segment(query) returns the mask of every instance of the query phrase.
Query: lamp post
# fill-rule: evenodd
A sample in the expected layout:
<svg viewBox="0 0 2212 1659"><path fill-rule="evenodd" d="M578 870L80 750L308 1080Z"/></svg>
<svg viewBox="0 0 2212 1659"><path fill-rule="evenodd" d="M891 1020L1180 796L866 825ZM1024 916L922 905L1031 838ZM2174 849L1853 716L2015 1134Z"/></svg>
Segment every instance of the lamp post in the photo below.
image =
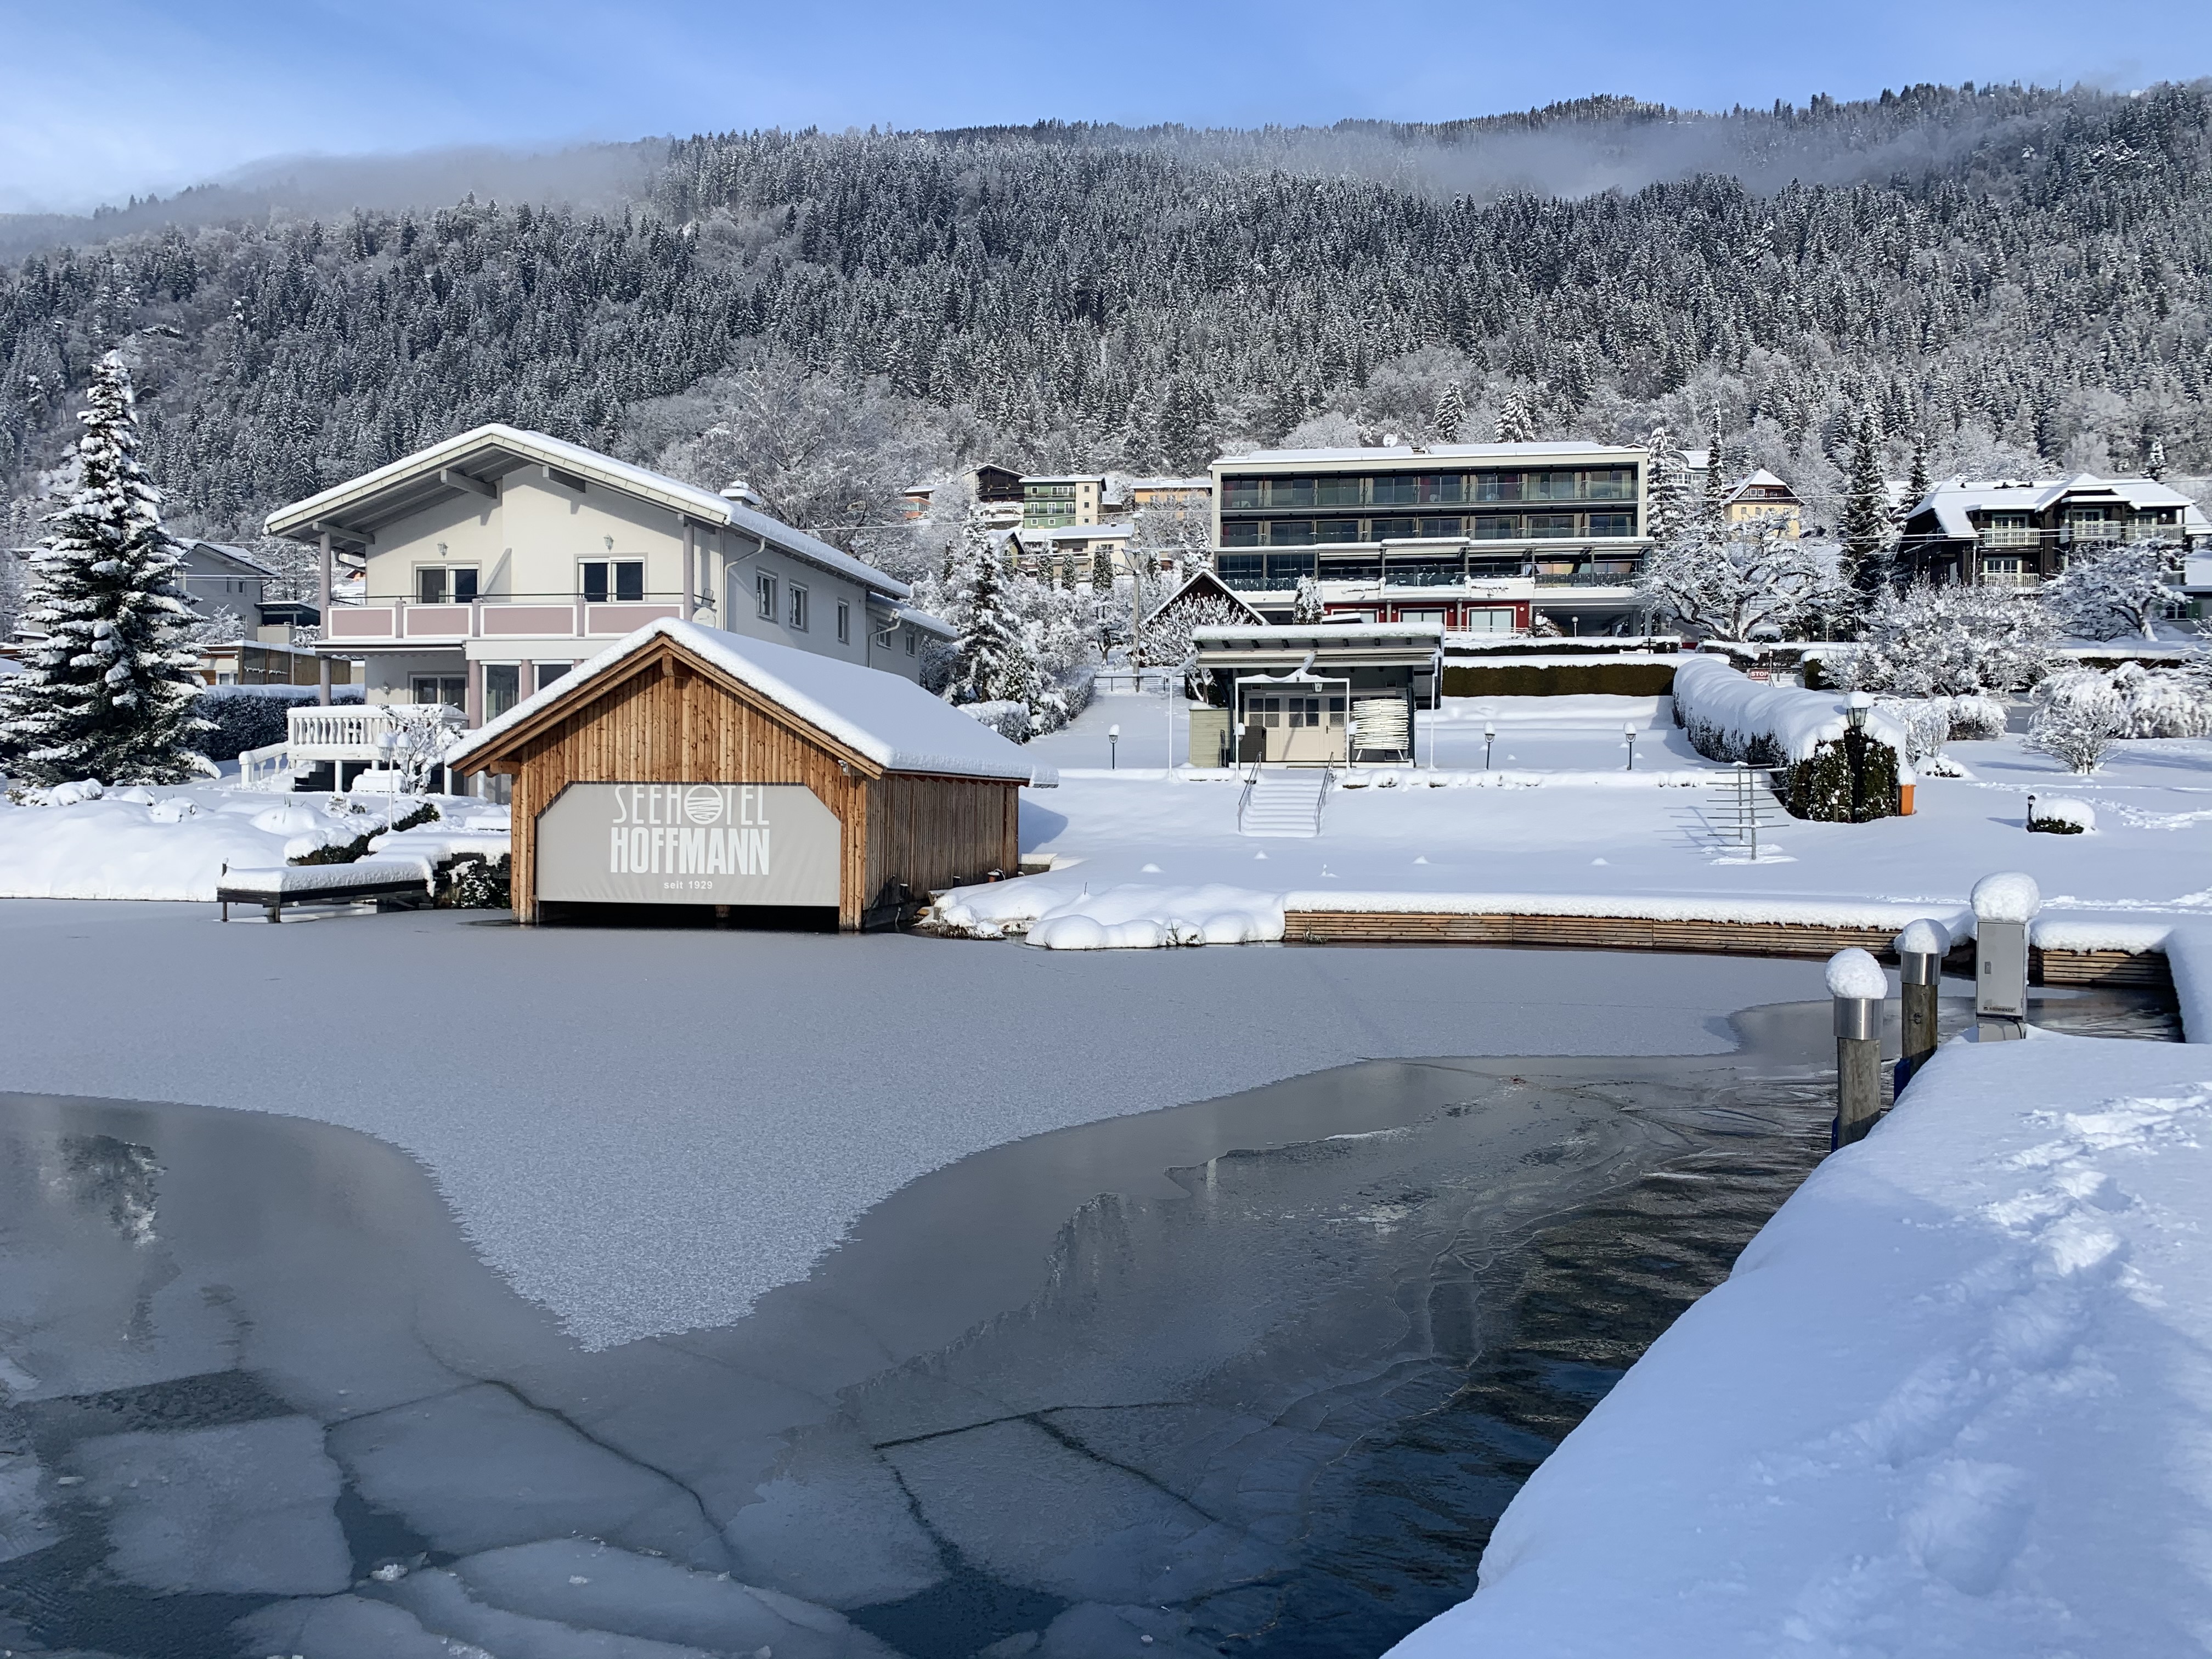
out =
<svg viewBox="0 0 2212 1659"><path fill-rule="evenodd" d="M1637 728L1633 722L1626 722L1623 729L1628 753L1626 769L1632 773L1635 763L1635 744Z"/></svg>
<svg viewBox="0 0 2212 1659"><path fill-rule="evenodd" d="M1845 749L1850 775L1851 822L1865 822L1865 731L1868 717L1875 700L1866 691L1852 691L1845 700L1845 715L1847 729Z"/></svg>
<svg viewBox="0 0 2212 1659"><path fill-rule="evenodd" d="M1109 769L1118 769L1118 741L1120 734L1119 724L1109 725L1108 734L1109 744Z"/></svg>
<svg viewBox="0 0 2212 1659"><path fill-rule="evenodd" d="M1494 723L1486 719L1483 733L1485 740L1485 771L1491 769L1492 748L1496 735Z"/></svg>

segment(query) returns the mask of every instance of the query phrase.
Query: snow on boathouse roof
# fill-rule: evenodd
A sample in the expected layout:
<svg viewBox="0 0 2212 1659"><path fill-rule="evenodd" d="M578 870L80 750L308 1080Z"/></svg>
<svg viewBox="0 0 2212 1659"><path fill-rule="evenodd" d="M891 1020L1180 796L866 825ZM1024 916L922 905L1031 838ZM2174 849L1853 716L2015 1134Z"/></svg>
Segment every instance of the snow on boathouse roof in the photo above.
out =
<svg viewBox="0 0 2212 1659"><path fill-rule="evenodd" d="M592 694L594 681L665 637L888 771L1007 781L1047 788L1059 782L1055 769L1034 763L1019 746L921 688L890 672L671 618L660 618L635 631L468 737L446 759L459 769L548 709Z"/></svg>
<svg viewBox="0 0 2212 1659"><path fill-rule="evenodd" d="M547 434L495 422L473 428L269 514L264 526L267 534L306 541L325 528L349 539L366 542L377 526L405 516L437 500L481 489L507 472L533 464L660 506L708 526L734 528L780 550L901 601L912 597L910 586L793 527L730 497Z"/></svg>

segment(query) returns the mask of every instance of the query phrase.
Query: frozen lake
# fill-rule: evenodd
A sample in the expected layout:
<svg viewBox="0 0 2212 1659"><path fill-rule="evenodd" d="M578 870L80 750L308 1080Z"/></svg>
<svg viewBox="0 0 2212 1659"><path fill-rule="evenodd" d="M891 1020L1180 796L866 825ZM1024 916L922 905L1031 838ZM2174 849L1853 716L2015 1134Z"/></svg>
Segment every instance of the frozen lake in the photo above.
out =
<svg viewBox="0 0 2212 1659"><path fill-rule="evenodd" d="M82 1648L119 1656L450 1656L455 1642L525 1656L841 1655L1370 1654L1469 1591L1487 1530L1522 1480L1681 1308L1711 1285L1825 1147L1826 1006L1811 1002L1739 1015L1742 1051L1727 1058L1370 1060L1196 1104L1069 1127L987 1150L924 1176L867 1211L842 1246L732 1324L588 1351L478 1260L420 1165L371 1136L307 1120L191 1106L0 1096L0 1647ZM2117 1035L2166 1035L2167 1017L2124 998L2056 994L2044 1022Z"/></svg>

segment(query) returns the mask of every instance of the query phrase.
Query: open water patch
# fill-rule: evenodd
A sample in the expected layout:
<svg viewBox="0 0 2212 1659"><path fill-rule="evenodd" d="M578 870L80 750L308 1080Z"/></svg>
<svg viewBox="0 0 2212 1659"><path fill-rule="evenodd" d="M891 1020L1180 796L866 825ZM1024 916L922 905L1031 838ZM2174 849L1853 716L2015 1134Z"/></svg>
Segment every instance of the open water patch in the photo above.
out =
<svg viewBox="0 0 2212 1659"><path fill-rule="evenodd" d="M312 1121L203 1108L0 1096L0 1647L179 1659L283 1653L325 1659L438 1653L835 1656L1370 1655L1470 1591L1488 1532L1519 1485L1681 1310L1711 1285L1826 1148L1830 1083L1826 1004L1751 1010L1735 1020L1741 1051L1721 1059L1378 1061L1009 1145L933 1173L877 1206L806 1281L775 1291L738 1324L587 1352L476 1259L421 1166L373 1138ZM2153 999L2059 992L2038 1006L2042 1024L2104 1034L2168 1035Z"/></svg>

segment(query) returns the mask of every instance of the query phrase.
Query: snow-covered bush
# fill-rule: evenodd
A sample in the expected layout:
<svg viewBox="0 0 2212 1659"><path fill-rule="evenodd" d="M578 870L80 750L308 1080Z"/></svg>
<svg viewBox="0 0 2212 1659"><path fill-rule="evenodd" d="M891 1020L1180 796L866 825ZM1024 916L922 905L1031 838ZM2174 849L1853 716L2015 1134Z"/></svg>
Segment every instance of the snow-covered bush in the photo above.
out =
<svg viewBox="0 0 2212 1659"><path fill-rule="evenodd" d="M2128 736L2136 738L2184 738L2212 735L2212 678L2198 662L2181 668L2148 667L2138 663L2124 663L2111 672L2110 684L2128 710Z"/></svg>
<svg viewBox="0 0 2212 1659"><path fill-rule="evenodd" d="M1977 695L1955 695L1943 700L1949 710L1948 741L1991 740L2004 734L2008 720L2004 705L1996 698Z"/></svg>
<svg viewBox="0 0 2212 1659"><path fill-rule="evenodd" d="M1676 670L1673 694L1675 715L1694 748L1709 758L1772 769L1778 790L1792 816L1828 821L1860 821L1896 814L1900 805L1899 787L1914 780L1909 757L1911 736L1896 719L1880 707L1869 709L1863 739L1851 738L1846 699L1835 695L1753 681L1719 656L1699 655L1683 662Z"/></svg>
<svg viewBox="0 0 2212 1659"><path fill-rule="evenodd" d="M994 700L957 705L961 711L1012 742L1026 742L1032 734L1031 717L1029 704L1017 700Z"/></svg>
<svg viewBox="0 0 2212 1659"><path fill-rule="evenodd" d="M2067 634L2102 641L2132 633L2152 639L2154 623L2185 597L2172 579L2179 572L2182 555L2179 545L2163 541L2095 544L2071 554L2063 574L2043 587L2041 599L2061 629Z"/></svg>
<svg viewBox="0 0 2212 1659"><path fill-rule="evenodd" d="M2033 597L1984 586L1923 586L1900 596L1884 589L1868 612L1864 640L1854 648L1828 653L1824 666L1826 676L1841 687L1913 698L2000 694L2031 686L2046 670L2052 630L2050 616Z"/></svg>
<svg viewBox="0 0 2212 1659"><path fill-rule="evenodd" d="M2095 811L2088 803L2072 798L2041 798L2030 796L2026 827L2032 832L2071 835L2087 834L2095 829Z"/></svg>
<svg viewBox="0 0 2212 1659"><path fill-rule="evenodd" d="M2111 676L2093 669L2075 668L2053 673L2039 687L2028 736L2028 744L2062 761L2075 774L2088 775L2096 770L2112 742L2128 733L2130 718L2124 701L2113 686Z"/></svg>

